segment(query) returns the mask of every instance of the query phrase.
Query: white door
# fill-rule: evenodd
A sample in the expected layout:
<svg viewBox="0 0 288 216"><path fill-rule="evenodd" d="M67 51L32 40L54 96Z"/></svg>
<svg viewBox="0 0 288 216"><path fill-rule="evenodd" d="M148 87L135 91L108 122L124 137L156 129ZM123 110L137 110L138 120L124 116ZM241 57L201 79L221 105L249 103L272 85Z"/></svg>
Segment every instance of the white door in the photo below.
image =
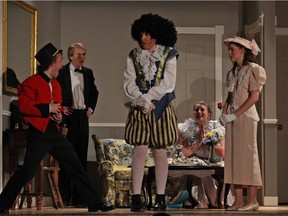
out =
<svg viewBox="0 0 288 216"><path fill-rule="evenodd" d="M287 167L288 161L288 104L288 97L287 95L288 91L288 87L287 83L288 79L288 70L287 72L288 64L288 35L281 36L276 36L276 60L277 82L277 117L278 121L277 140L277 160L278 160L277 164L278 170L277 169L278 175L277 177L278 181L278 203L288 203L288 189L287 185L288 181L288 171Z"/></svg>
<svg viewBox="0 0 288 216"><path fill-rule="evenodd" d="M199 101L206 101L211 107L213 111L216 103L215 99L215 35L193 34L180 34L178 37L176 47L180 55L177 64L177 78L175 90L176 98L174 101L175 108L177 116L179 122L182 122L186 119L193 116L192 108L193 104ZM214 114L212 118L214 118Z"/></svg>

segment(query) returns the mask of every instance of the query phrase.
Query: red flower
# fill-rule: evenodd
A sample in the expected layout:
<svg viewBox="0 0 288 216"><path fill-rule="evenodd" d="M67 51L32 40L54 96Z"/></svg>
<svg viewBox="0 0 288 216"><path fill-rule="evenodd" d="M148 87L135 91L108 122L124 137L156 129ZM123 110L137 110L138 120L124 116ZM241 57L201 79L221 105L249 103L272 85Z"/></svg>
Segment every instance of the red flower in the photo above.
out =
<svg viewBox="0 0 288 216"><path fill-rule="evenodd" d="M222 107L222 102L218 102L217 105L218 109L220 109L221 111Z"/></svg>

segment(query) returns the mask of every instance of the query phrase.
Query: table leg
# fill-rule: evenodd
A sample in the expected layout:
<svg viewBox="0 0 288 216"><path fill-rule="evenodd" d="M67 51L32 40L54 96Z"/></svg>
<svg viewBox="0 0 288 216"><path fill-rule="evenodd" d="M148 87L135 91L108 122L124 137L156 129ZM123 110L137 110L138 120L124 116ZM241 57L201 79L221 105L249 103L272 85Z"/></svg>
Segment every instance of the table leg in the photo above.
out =
<svg viewBox="0 0 288 216"><path fill-rule="evenodd" d="M219 209L223 209L224 207L222 197L221 195L223 190L224 185L224 181L223 176L215 174L211 176L217 181L218 185L217 198L218 196L217 201L218 199L218 207ZM225 202L225 194L224 196L224 204Z"/></svg>

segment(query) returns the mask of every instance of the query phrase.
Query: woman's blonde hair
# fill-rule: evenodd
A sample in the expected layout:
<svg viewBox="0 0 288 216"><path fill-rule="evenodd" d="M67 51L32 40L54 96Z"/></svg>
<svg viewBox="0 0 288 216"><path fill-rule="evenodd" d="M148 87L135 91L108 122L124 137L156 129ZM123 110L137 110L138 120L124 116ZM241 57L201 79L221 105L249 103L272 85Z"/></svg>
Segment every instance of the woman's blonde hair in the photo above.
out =
<svg viewBox="0 0 288 216"><path fill-rule="evenodd" d="M193 109L194 111L196 107L200 105L206 106L207 110L209 114L209 117L213 116L212 115L212 110L208 104L209 103L207 103L204 101L200 101L196 103L193 105Z"/></svg>
<svg viewBox="0 0 288 216"><path fill-rule="evenodd" d="M85 46L81 43L74 43L70 45L67 51L67 53L69 61L71 61L70 58L72 56L73 56L75 48L77 48L84 49L86 53L86 49Z"/></svg>

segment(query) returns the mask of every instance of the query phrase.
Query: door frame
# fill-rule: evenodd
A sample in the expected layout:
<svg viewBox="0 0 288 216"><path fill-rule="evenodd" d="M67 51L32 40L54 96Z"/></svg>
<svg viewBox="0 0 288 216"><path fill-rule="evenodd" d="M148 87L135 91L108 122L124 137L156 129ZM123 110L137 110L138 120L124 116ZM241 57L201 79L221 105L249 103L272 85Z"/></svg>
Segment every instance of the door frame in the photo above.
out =
<svg viewBox="0 0 288 216"><path fill-rule="evenodd" d="M265 193L264 195L265 187L265 150L264 123L265 125L264 114L263 110L264 105L263 101L264 97L264 88L263 91L261 95L260 96L260 106L261 108L259 113L260 119L263 119L263 121L260 121L259 127L260 131L260 135L261 157L260 165L262 170L261 175L262 180L263 188L260 193L261 193L261 199L264 205L265 205ZM261 34L260 35L260 42L259 47L261 51L261 53L263 53L260 58L261 64L264 65L264 30L263 32L264 24L264 15L261 15L256 21L248 25L244 25L244 33L246 37L248 40L252 40L257 33Z"/></svg>
<svg viewBox="0 0 288 216"><path fill-rule="evenodd" d="M276 27L275 32L275 37L277 41L277 36L288 36L288 28L284 28ZM275 125L276 125L280 124L278 123L278 119L275 120ZM278 201L279 197L278 199L279 196L277 195L277 204L279 203ZM277 146L281 145L278 143L279 141L278 139L277 144L278 144ZM279 178L279 172L277 175L277 178ZM277 185L278 188L282 186L281 185ZM282 150L278 150L279 153ZM277 50L276 53L277 55ZM277 69L276 72L277 74ZM277 164L278 166L278 161ZM277 45L277 42L276 43ZM281 125L281 122L280 123ZM278 131L277 132L278 134Z"/></svg>

